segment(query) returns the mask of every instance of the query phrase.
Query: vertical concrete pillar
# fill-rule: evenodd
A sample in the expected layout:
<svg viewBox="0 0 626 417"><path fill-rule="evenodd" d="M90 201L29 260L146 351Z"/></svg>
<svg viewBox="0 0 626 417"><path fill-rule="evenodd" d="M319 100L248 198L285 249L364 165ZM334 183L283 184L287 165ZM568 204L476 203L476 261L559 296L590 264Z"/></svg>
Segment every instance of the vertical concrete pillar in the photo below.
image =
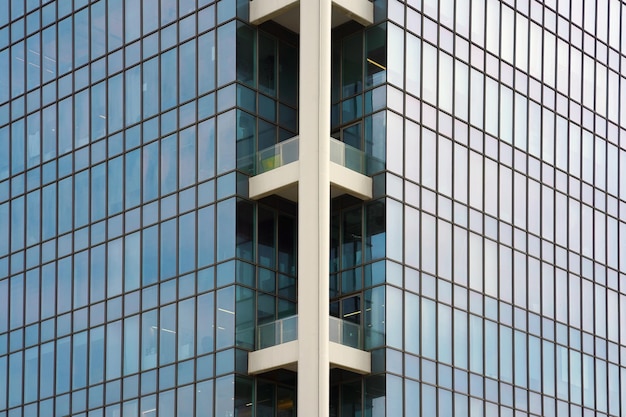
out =
<svg viewBox="0 0 626 417"><path fill-rule="evenodd" d="M297 407L299 417L325 417L329 415L329 325L328 320L329 286L328 282L329 266L330 201L329 158L331 71L331 0L300 0L299 118L300 152L299 156L300 166L298 206L298 327L299 337Z"/></svg>

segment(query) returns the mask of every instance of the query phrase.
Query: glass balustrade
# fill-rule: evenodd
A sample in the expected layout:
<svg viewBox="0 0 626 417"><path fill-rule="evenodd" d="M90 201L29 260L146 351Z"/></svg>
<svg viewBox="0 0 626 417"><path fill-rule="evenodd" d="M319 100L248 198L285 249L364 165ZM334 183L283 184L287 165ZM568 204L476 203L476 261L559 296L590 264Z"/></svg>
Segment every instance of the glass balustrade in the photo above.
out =
<svg viewBox="0 0 626 417"><path fill-rule="evenodd" d="M297 136L257 152L256 175L260 174L290 163L298 160L299 154L299 137Z"/></svg>
<svg viewBox="0 0 626 417"><path fill-rule="evenodd" d="M260 325L257 328L257 349L264 349L276 345L289 342L298 339L298 315L288 317L273 322Z"/></svg>
<svg viewBox="0 0 626 417"><path fill-rule="evenodd" d="M329 341L341 344L358 349L362 349L361 334L361 326L357 324L331 316L329 319Z"/></svg>
<svg viewBox="0 0 626 417"><path fill-rule="evenodd" d="M330 160L333 162L355 171L362 174L366 174L366 157L364 152L358 149L333 138L330 138Z"/></svg>
<svg viewBox="0 0 626 417"><path fill-rule="evenodd" d="M271 170L298 160L299 156L299 137L297 136L257 152L256 171L257 175ZM354 147L330 137L330 161L338 164L362 174L366 174L368 159L364 152Z"/></svg>
<svg viewBox="0 0 626 417"><path fill-rule="evenodd" d="M294 315L283 319L257 326L257 338L256 349L262 349L296 340L298 337L298 316ZM341 344L358 349L362 349L361 325L330 316L329 319L329 341Z"/></svg>

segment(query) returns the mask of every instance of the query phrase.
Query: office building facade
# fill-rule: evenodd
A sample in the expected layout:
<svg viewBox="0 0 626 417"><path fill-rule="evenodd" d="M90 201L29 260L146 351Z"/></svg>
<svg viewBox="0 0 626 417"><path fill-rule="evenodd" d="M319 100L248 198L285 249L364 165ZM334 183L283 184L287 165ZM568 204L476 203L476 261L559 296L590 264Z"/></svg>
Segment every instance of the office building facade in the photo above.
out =
<svg viewBox="0 0 626 417"><path fill-rule="evenodd" d="M298 0L0 0L0 417L327 416L626 416L626 54L626 4L620 0Z"/></svg>

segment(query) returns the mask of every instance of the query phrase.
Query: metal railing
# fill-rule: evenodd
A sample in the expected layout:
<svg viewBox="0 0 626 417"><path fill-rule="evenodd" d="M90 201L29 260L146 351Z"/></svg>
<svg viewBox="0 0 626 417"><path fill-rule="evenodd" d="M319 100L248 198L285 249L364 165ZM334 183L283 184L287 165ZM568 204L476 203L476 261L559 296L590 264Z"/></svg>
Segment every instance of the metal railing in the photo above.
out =
<svg viewBox="0 0 626 417"><path fill-rule="evenodd" d="M362 349L361 326L357 324L331 316L329 318L329 341L341 344L358 349Z"/></svg>
<svg viewBox="0 0 626 417"><path fill-rule="evenodd" d="M256 170L256 174L260 174L290 163L298 160L299 156L299 137L296 136L287 140L257 152Z"/></svg>
<svg viewBox="0 0 626 417"><path fill-rule="evenodd" d="M294 315L273 322L260 325L257 328L257 334L256 349L262 349L267 348L272 346L297 340L298 336L298 316Z"/></svg>

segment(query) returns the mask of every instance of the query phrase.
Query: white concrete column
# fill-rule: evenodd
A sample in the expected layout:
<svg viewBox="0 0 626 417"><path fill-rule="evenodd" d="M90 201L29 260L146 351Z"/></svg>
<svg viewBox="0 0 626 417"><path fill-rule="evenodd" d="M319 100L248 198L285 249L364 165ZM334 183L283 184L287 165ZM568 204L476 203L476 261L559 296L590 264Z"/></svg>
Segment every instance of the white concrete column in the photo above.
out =
<svg viewBox="0 0 626 417"><path fill-rule="evenodd" d="M331 0L300 0L299 104L300 168L298 194L298 332L299 336L297 417L325 417L329 415L329 283L330 185L329 176L331 65Z"/></svg>

